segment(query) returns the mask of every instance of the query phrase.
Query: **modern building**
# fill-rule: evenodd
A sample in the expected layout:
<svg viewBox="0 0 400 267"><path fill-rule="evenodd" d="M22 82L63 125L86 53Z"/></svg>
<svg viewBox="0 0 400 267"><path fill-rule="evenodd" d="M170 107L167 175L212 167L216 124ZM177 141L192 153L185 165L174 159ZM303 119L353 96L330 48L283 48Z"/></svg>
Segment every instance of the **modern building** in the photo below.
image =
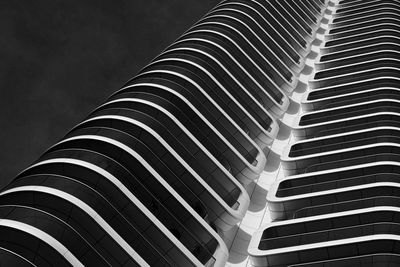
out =
<svg viewBox="0 0 400 267"><path fill-rule="evenodd" d="M328 4L332 12L328 18L324 38L315 65L315 71L308 83L308 90L304 93L301 103L302 110L291 127L293 138L280 156L284 177L275 181L267 195L270 216L275 222L261 226L253 236L248 250L255 266L400 266L398 207L400 169L399 162L399 128L399 54L400 4L395 1L356 1L346 0Z"/></svg>
<svg viewBox="0 0 400 267"><path fill-rule="evenodd" d="M400 173L399 121L399 34L400 2L396 0L225 0L220 3L80 123L0 192L0 265L11 266L314 266L397 266L400 261L399 177Z"/></svg>

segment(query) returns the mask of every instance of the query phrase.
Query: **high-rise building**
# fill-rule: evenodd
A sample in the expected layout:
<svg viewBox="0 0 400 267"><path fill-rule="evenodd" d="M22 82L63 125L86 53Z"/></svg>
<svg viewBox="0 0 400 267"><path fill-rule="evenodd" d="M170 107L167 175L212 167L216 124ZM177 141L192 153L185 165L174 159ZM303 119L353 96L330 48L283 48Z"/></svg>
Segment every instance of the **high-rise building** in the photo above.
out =
<svg viewBox="0 0 400 267"><path fill-rule="evenodd" d="M399 129L399 34L400 2L395 0L226 0L220 3L86 118L0 192L0 264L7 266L253 266L399 266L400 241L398 182L400 166Z"/></svg>

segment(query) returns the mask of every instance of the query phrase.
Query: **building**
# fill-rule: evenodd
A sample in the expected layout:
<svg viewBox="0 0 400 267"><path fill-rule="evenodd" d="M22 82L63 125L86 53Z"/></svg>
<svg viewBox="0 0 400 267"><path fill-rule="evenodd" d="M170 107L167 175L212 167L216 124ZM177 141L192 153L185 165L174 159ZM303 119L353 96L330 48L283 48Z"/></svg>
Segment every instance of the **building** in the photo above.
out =
<svg viewBox="0 0 400 267"><path fill-rule="evenodd" d="M21 172L0 194L0 263L9 266L69 266L225 266L396 266L399 261L398 189L399 163L398 75L399 15L400 3L396 0L227 0L220 3L71 131L59 142L50 148L31 166Z"/></svg>

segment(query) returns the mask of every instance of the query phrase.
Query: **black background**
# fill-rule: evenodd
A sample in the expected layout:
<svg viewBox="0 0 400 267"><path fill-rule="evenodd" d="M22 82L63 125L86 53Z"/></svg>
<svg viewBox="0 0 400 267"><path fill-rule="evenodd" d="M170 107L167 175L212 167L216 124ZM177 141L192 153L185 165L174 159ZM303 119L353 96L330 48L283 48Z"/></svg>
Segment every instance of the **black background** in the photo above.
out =
<svg viewBox="0 0 400 267"><path fill-rule="evenodd" d="M20 171L31 163L47 148L61 138L65 133L125 82L216 4L218 0L64 0L0 0L0 144L0 187L6 184Z"/></svg>

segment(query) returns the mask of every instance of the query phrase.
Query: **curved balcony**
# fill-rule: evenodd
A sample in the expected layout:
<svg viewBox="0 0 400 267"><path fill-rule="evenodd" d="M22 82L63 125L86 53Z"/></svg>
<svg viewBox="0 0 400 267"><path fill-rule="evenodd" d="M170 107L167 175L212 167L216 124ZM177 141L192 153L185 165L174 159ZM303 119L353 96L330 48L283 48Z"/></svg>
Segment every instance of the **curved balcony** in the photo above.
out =
<svg viewBox="0 0 400 267"><path fill-rule="evenodd" d="M157 105L161 108L164 108L168 113L167 115L175 121L180 121L175 124L182 128L183 132L187 133L190 137L195 137L195 143L201 143L207 151L213 155L221 164L227 161L231 173L239 180L246 184L259 176L265 165L266 159L264 154L260 150L244 151L239 152L238 148L234 147L221 135L208 125L191 110L187 110L187 113L177 108L165 99L142 93L131 93L128 98L115 99L102 106L102 108L111 110L107 112L102 110L98 113L105 115L114 115L118 109L123 108L130 109L132 105L137 102L148 101ZM204 128L200 128L203 124Z"/></svg>
<svg viewBox="0 0 400 267"><path fill-rule="evenodd" d="M212 98L197 84L192 80L176 72L160 70L153 70L155 71L144 72L131 81L123 88L110 97L110 99L118 98L118 95L133 90L132 87L141 85L142 84L149 84L153 87L157 87L161 90L171 88L172 92L184 96L188 101L188 105L193 105L218 129L220 133L224 133L224 136L229 140L233 138L249 151L253 151L257 145L262 149L267 145L255 137L259 132L251 132L238 118L234 120L236 114L233 112L226 113L222 107ZM249 138L251 137L255 138L255 143ZM227 111L231 110L226 105Z"/></svg>
<svg viewBox="0 0 400 267"><path fill-rule="evenodd" d="M287 156L290 157L299 157L322 153L333 152L337 150L347 149L349 148L380 143L391 142L400 144L400 129L393 127L378 127L354 132L350 132L322 138L313 138L313 139L296 142L290 147L290 150Z"/></svg>
<svg viewBox="0 0 400 267"><path fill-rule="evenodd" d="M304 38L300 35L290 25L287 20L282 17L268 2L256 1L234 0L233 3L240 3L250 7L257 11L268 24L272 28L271 32L275 32L278 36L279 35L287 41L293 48L298 53L302 56L307 56L311 49L311 44L304 40ZM304 4L310 4L307 0ZM292 28L292 30L289 29Z"/></svg>
<svg viewBox="0 0 400 267"><path fill-rule="evenodd" d="M169 98L172 103L180 108L188 107L189 112L195 112L207 124L211 124L210 128L215 128L218 133L228 140L233 147L245 158L250 162L254 164L256 159L261 166L263 157L261 149L250 138L228 115L223 113L221 109L215 104L211 102L206 102L207 99L198 97L189 90L188 86L183 86L178 83L174 83L167 74L160 73L156 76L154 72L153 75L143 75L136 79L134 84L125 87L109 98L109 101L115 100L119 98L129 98L131 93L140 92L145 92L152 95L160 96L164 98Z"/></svg>
<svg viewBox="0 0 400 267"><path fill-rule="evenodd" d="M293 59L297 58L301 58L304 54L299 53L296 48L291 45L288 40L285 39L276 28L272 27L272 25L255 9L247 4L249 2L243 1L241 4L236 1L225 1L221 3L215 8L217 9L221 7L230 9L234 9L242 12L252 17L257 24L269 35L271 39L273 39L277 46ZM267 44L271 45L270 43Z"/></svg>
<svg viewBox="0 0 400 267"><path fill-rule="evenodd" d="M70 251L50 235L35 227L25 223L10 219L0 219L1 248L0 251L1 263L10 266L51 266L55 264L58 266L84 266ZM133 264L131 266L139 266Z"/></svg>
<svg viewBox="0 0 400 267"><path fill-rule="evenodd" d="M364 90L356 90L360 88L355 87L353 91L345 94L337 94L331 97L326 97L314 100L306 100L307 98L315 95L311 94L305 95L303 99L306 99L302 101L302 105L306 111L319 110L334 108L338 107L343 106L353 105L362 102L369 102L374 100L378 100L391 99L399 101L400 99L400 88L380 87L370 86L374 89L369 89L365 88Z"/></svg>
<svg viewBox="0 0 400 267"><path fill-rule="evenodd" d="M329 41L325 43L325 47L320 48L320 54L325 55L329 53L335 53L359 48L360 49L373 45L384 43L398 43L400 38L400 34L399 34L398 30L392 30L388 29L379 31L373 33L372 37L370 33L358 36L352 40L348 40L349 38L345 39L341 39L336 41Z"/></svg>
<svg viewBox="0 0 400 267"><path fill-rule="evenodd" d="M217 161L222 164L228 161L232 174L239 180L246 184L248 180L252 180L258 177L265 164L265 156L261 153L253 154L247 154L245 158L225 140L219 135L213 131L204 135L192 121L188 119L183 112L173 107L170 102L158 97L148 96L141 94L131 98L117 99L105 104L98 109L91 117L107 115L112 120L114 115L120 116L122 114L136 120L142 121L143 125L148 124L150 128L154 128L155 132L161 135L165 134L169 136L167 140L171 139L171 134L175 135L174 140L182 144L189 151L193 154L200 150L204 154L212 158L213 161ZM164 125L166 120L170 124ZM194 117L197 114L192 113Z"/></svg>
<svg viewBox="0 0 400 267"><path fill-rule="evenodd" d="M241 21L245 24L274 51L280 58L287 57L295 62L303 61L299 54L284 40L279 35L278 39L274 34L274 31L272 31L268 24L265 24L265 21L261 20L259 15L247 9L241 5L234 4L220 3L214 10L218 11L220 10L227 14L231 15Z"/></svg>
<svg viewBox="0 0 400 267"><path fill-rule="evenodd" d="M314 23L310 23L310 21L303 17L304 13L298 6L294 5L293 5L292 1L280 1L274 0L272 1L271 1L277 9L283 13L290 14L290 18L292 19L294 23L298 24L297 29L307 33L312 39L315 37L317 29L320 26Z"/></svg>
<svg viewBox="0 0 400 267"><path fill-rule="evenodd" d="M246 36L259 47L262 47L276 58L285 63L286 67L290 69L295 72L300 72L303 68L305 64L305 60L292 50L290 54L285 50L284 50L277 44L272 36L267 32L253 19L244 13L230 8L219 8L221 9L216 9L209 13L205 18L213 16L223 17L228 22L237 29L245 36Z"/></svg>
<svg viewBox="0 0 400 267"><path fill-rule="evenodd" d="M0 215L1 221L8 220L28 225L50 236L65 247L70 253L80 259L81 264L87 266L93 264L100 266L111 266L111 263L106 260L95 248L92 244L81 235L72 227L69 224L53 215L31 207L15 205L0 205ZM9 235L2 233L2 246L12 251L28 262L35 266L45 264L43 263L35 262L35 258L31 258L22 248L17 249L16 245L5 244L3 237ZM54 261L48 258L44 254L37 257L49 263ZM29 244L30 248L34 250L34 244ZM10 262L7 262L14 266L25 266L23 265L14 265ZM47 227L50 223L53 227ZM5 259L1 256L1 262Z"/></svg>
<svg viewBox="0 0 400 267"><path fill-rule="evenodd" d="M400 16L393 14L388 13L390 14L381 15L381 14L368 17L368 20L360 21L353 23L345 23L341 26L337 26L332 28L330 28L329 33L330 39L345 37L340 35L336 37L335 38L336 34L345 34L345 36L351 33L353 34L357 33L355 31L359 30L362 31L367 30L367 27L373 27L374 25L391 24L395 24L399 22L400 20Z"/></svg>
<svg viewBox="0 0 400 267"><path fill-rule="evenodd" d="M117 242L130 255L129 249L134 249L152 266L156 264L165 264L171 266L186 264L193 265L209 262L224 262L227 255L226 249L217 235L178 194L169 187L162 184L162 178L142 159L137 159L143 167L135 172L123 168L117 162L110 159L103 160L99 157L94 158L95 164L73 158L71 155L88 155L81 152L77 153L73 151L54 151L27 170L18 178L13 186L17 189L27 187L45 187L60 190L68 188L65 192L74 196L76 206L82 208L109 232L111 238ZM139 180L140 175L146 175L147 171L147 180ZM97 166L107 162L107 169ZM88 226L88 222L82 220L81 225ZM50 202L50 209L57 207ZM80 181L83 174L86 180ZM45 175L41 173L51 173L51 175ZM110 247L110 251L118 251ZM122 263L127 259L121 258ZM161 236L158 241L156 236ZM73 221L78 218L72 217Z"/></svg>
<svg viewBox="0 0 400 267"><path fill-rule="evenodd" d="M302 25L297 21L297 17L298 15L294 13L290 10L286 9L285 4L280 1L273 0L275 1L265 1L264 5L268 7L269 10L274 13L275 16L280 18L283 22L284 19L287 23L284 24L289 25L290 25L290 28L304 38L307 42L311 42L315 37L315 33L313 33L312 29L306 25Z"/></svg>
<svg viewBox="0 0 400 267"><path fill-rule="evenodd" d="M190 29L192 31L203 29L211 30L223 35L233 40L240 48L245 53L272 79L278 84L282 84L282 89L289 91L294 87L297 82L298 73L289 67L268 48L262 40L258 38L253 34L249 34L244 30L239 30L242 28L238 21L231 17L217 13L206 17L201 20Z"/></svg>
<svg viewBox="0 0 400 267"><path fill-rule="evenodd" d="M359 25L365 23L366 23L367 26L369 22L372 21L382 18L399 19L400 17L397 10L395 9L390 9L392 10L385 9L387 10L382 10L374 14L369 14L365 16L356 16L348 20L341 22L332 23L328 25L328 29L333 30L337 28L351 27L353 25Z"/></svg>
<svg viewBox="0 0 400 267"><path fill-rule="evenodd" d="M283 94L282 90L290 93L296 87L298 80L298 76L287 68L285 65L278 61L270 63L272 55L264 55L259 50L251 41L234 28L225 23L215 22L211 20L204 19L202 22L195 25L185 34L179 39L182 40L187 39L191 37L195 38L199 38L212 41L227 50L240 64L244 69L252 75L267 93L279 103Z"/></svg>
<svg viewBox="0 0 400 267"><path fill-rule="evenodd" d="M321 87L325 87L326 83L330 86L336 86L336 83L331 85L333 79L346 79L348 75L353 75L358 78L359 73L368 71L370 70L388 68L396 68L396 69L400 67L400 60L395 58L386 58L380 57L379 59L367 60L361 63L356 63L346 64L342 62L341 66L329 68L322 70L318 72L314 75L314 79L309 81L310 87L316 88ZM357 80L363 80L361 77ZM386 72L385 73L381 76L385 76ZM345 83L349 81L343 81Z"/></svg>
<svg viewBox="0 0 400 267"><path fill-rule="evenodd" d="M267 17L272 18L280 25L289 32L296 41L307 51L311 49L311 40L307 33L301 31L298 24L292 19L287 15L285 10L281 9L281 6L275 7L271 1L253 0L251 1L255 2L264 8L268 13ZM299 27L300 31L297 31Z"/></svg>
<svg viewBox="0 0 400 267"><path fill-rule="evenodd" d="M374 4L380 1L381 0L340 0L337 5L338 9L340 12L343 10L345 11L352 7L359 8L357 7L361 7L369 5Z"/></svg>
<svg viewBox="0 0 400 267"><path fill-rule="evenodd" d="M298 119L297 125L292 129L295 136L301 139L319 136L319 137L337 134L341 133L366 129L373 127L386 126L399 127L398 116L398 101L385 99L383 100L376 100L368 102L339 107L313 112L307 113Z"/></svg>
<svg viewBox="0 0 400 267"><path fill-rule="evenodd" d="M326 170L333 168L343 167L377 161L397 161L400 145L400 135L399 128L382 127L378 128L346 133L327 137L315 138L294 143L286 148L281 158L283 170L288 174L298 174Z"/></svg>
<svg viewBox="0 0 400 267"><path fill-rule="evenodd" d="M303 11L303 17L308 23L308 24L313 26L314 27L319 27L321 23L322 17L321 10L320 6L316 6L314 1L298 1L288 0L289 3L294 5L299 13Z"/></svg>
<svg viewBox="0 0 400 267"><path fill-rule="evenodd" d="M390 143L381 143L379 144L375 144L346 149L339 150L332 152L320 153L313 155L301 157L285 158L282 159L283 163L283 169L287 175L291 175L312 172L328 170L337 167L346 167L355 164L371 163L378 161L398 161L400 158L399 154L400 152L400 148L398 144Z"/></svg>
<svg viewBox="0 0 400 267"><path fill-rule="evenodd" d="M350 8L341 8L337 9L336 13L332 14L333 19L333 23L345 21L354 17L355 16L366 16L372 14L376 14L378 10L380 13L382 9L390 9L399 10L400 8L400 4L398 1L388 0L383 0L379 1L368 3L354 7Z"/></svg>
<svg viewBox="0 0 400 267"><path fill-rule="evenodd" d="M342 65L358 64L366 61L367 60L390 59L398 59L400 58L398 50L400 47L400 45L392 43L385 43L383 44L365 47L364 51L359 51L363 49L352 50L345 52L335 53L326 55L321 57L319 62L315 62L315 69L318 70L325 70L323 69L338 67ZM341 54L336 57L329 57L335 54Z"/></svg>
<svg viewBox="0 0 400 267"><path fill-rule="evenodd" d="M397 112L400 107L400 102L395 100L387 99L381 100L375 100L367 102L333 108L323 110L314 112L310 112L302 116L299 123L300 126L306 126L327 122L339 120L346 118L358 117L359 116L376 113L377 112Z"/></svg>
<svg viewBox="0 0 400 267"><path fill-rule="evenodd" d="M126 263L135 266L149 266L142 257L138 255L132 247L125 239L121 237L121 229L111 227L116 225L118 220L106 222L106 218L115 214L115 212L108 214L103 213L107 210L106 201L102 198L93 199L98 195L91 189L66 177L49 175L38 175L36 176L29 176L14 180L1 194L2 206L5 202L9 204L25 206L41 210L60 219L69 225L92 245L103 257L108 262L112 265L120 265ZM99 204L105 209L95 209L95 203ZM82 200L87 200L90 202L86 203ZM55 226L54 221L50 225ZM87 196L87 192L92 192Z"/></svg>
<svg viewBox="0 0 400 267"><path fill-rule="evenodd" d="M226 172L216 166L215 161L204 158L201 163L196 160L200 153L196 155L191 155L178 143L173 144L175 149L173 149L163 138L158 135L152 135L152 131L145 127L137 127L132 121L123 118L110 120L110 118L105 117L92 120L91 124L98 124L97 129L83 129L73 134L71 138L65 146L71 141L80 145L85 142L89 143L89 148L100 153L105 153L116 160L120 160L121 155L125 156L122 159L127 167L132 168L131 172L137 172L136 168L141 167L132 165L139 154L150 163L156 163L155 168L161 171L165 171L165 180L168 182L175 182L171 186L181 192L185 192L185 197L189 194L187 186L196 184L198 190L193 192L203 201L199 202L208 207L209 215L208 219L216 224L221 230L226 230L233 226L236 222L242 218L249 204L249 198L243 187ZM119 144L111 141L114 136L123 137L125 141ZM141 129L142 131L141 135L136 137L128 134ZM189 202L196 208L198 201L192 197ZM113 123L113 131L105 128L107 123ZM118 129L122 126L129 126L124 133ZM149 150L148 146L150 142L154 143L154 148ZM101 142L89 142L93 139ZM138 179L145 179L145 178L138 175ZM167 167L171 170L168 173L165 167ZM132 149L138 150L134 154ZM91 127L89 123L85 127ZM125 163L125 158L129 159Z"/></svg>
<svg viewBox="0 0 400 267"><path fill-rule="evenodd" d="M301 218L321 215L338 212L348 211L373 207L400 207L400 198L393 196L373 196L371 197L358 199L354 200L344 201L319 205L311 206L299 209L293 214L293 218ZM384 189L379 187L378 187L378 189Z"/></svg>
<svg viewBox="0 0 400 267"><path fill-rule="evenodd" d="M272 112L274 116L279 117L286 111L289 105L289 99L284 95L279 87L263 73L254 73L256 71L246 70L246 65L241 64L241 60L237 61L230 53L217 43L217 40L212 40L213 34L208 32L206 40L201 34L192 32L187 34L173 45L157 59L180 58L187 56L191 56L194 61L203 67L208 71L224 85L238 101L242 102L249 98L252 100L246 100L255 107L260 106L260 112L266 113ZM205 65L203 60L204 56L209 57L209 64ZM218 77L213 70L217 72L221 73ZM251 67L254 69L254 65Z"/></svg>
<svg viewBox="0 0 400 267"><path fill-rule="evenodd" d="M353 209L357 207L366 207L362 205L383 205L379 200L380 197L392 197L399 190L398 177L399 164L395 162L376 161L376 162L339 168L333 168L329 170L290 176L275 182L268 193L267 198L269 208L271 216L274 220L279 220L288 219L294 217L297 213L301 214L306 209L315 207L315 210L338 209L339 211ZM340 204L340 208L336 204Z"/></svg>
<svg viewBox="0 0 400 267"><path fill-rule="evenodd" d="M249 201L247 196L238 197L236 192L226 192L221 186L217 187L218 183L211 184L209 185L190 168L185 169L184 164L174 159L172 155L167 153L163 157L165 161L161 161L147 146L137 144L137 151L142 153L144 159L153 166L155 171L162 174L162 178L161 183L166 183L186 201L205 221L211 225L215 224L220 228L224 228L229 227L242 218ZM110 159L117 160L120 153L128 158L132 156L122 147L113 147L105 138L85 136L76 136L68 139L64 142L58 144L53 148L58 150L50 155L62 155L62 157L71 157L75 158L80 155L92 164L99 164L103 161L107 162ZM133 161L123 160L122 162L128 172L135 172L130 168L134 168ZM126 176L133 175L124 171L119 171ZM155 146L160 152L161 149ZM82 149L75 148L81 146ZM171 166L166 165L169 162ZM139 177L138 179L144 179Z"/></svg>
<svg viewBox="0 0 400 267"><path fill-rule="evenodd" d="M197 57L204 57L206 56L193 51L194 57L188 53L180 54L178 51L170 56L167 54L165 59L160 59L144 69L146 72L161 69L183 75L203 90L221 106L227 113L233 117L238 125L244 125L249 130L251 138L255 138L257 145L259 139L263 146L270 143L276 135L279 127L275 119L255 100L247 96L248 104L252 103L253 107L247 111L247 106L241 105L247 103L239 97L245 94L243 91L233 91L223 86L233 84L234 80L229 80L221 76L225 71L218 72L213 68L204 62L204 59ZM210 71L198 64L194 62L198 61L206 66ZM255 110L262 112L259 115ZM221 85L220 81L224 82Z"/></svg>
<svg viewBox="0 0 400 267"><path fill-rule="evenodd" d="M322 261L330 261L344 258L364 256L368 256L382 253L399 254L397 233L400 226L398 222L400 208L383 208L381 211L375 208L367 209L333 214L273 223L267 226L261 227L252 238L249 247L252 262L254 266L287 266Z"/></svg>
<svg viewBox="0 0 400 267"><path fill-rule="evenodd" d="M384 22L378 21L375 24L367 26L361 25L361 27L355 27L357 26L352 27L352 29L345 31L334 33L330 33L326 35L325 36L325 40L329 41L334 40L343 40L343 39L347 40L352 37L355 36L366 34L370 34L382 30L392 29L393 30L397 28L398 28L398 21L394 21L388 20Z"/></svg>
<svg viewBox="0 0 400 267"><path fill-rule="evenodd" d="M365 68L362 70L344 74L339 76L323 78L318 80L311 80L308 82L309 88L313 89L323 87L346 85L351 83L358 82L368 79L374 79L382 77L397 77L400 69L398 66L398 61L394 61L393 64L388 64L384 62L379 62L379 61L375 63L375 68ZM335 72L340 72L340 67L339 69Z"/></svg>
<svg viewBox="0 0 400 267"><path fill-rule="evenodd" d="M359 93L361 93L375 89L379 89L383 87L392 88L398 89L399 78L395 77L382 77L378 78L368 79L360 82L343 85L320 88L307 92L303 96L302 103L306 111L318 111L332 107L325 107L326 104L328 104L330 99L335 103L335 97L339 98L347 95L351 95L355 96ZM341 105L338 102L335 107L345 106L348 104L345 103Z"/></svg>
<svg viewBox="0 0 400 267"><path fill-rule="evenodd" d="M156 83L139 83L129 86L129 87L110 98L108 103L103 106L108 108L122 106L129 107L130 99L141 99L156 103L172 114L195 136L205 144L211 143L205 146L212 150L216 149L224 154L236 169L242 169L241 173L255 173L257 176L263 169L266 161L265 156L258 146L249 140L244 138L238 138L233 132L229 132L224 128L220 127L221 131L218 131L217 126L208 120L186 99L168 87L162 86ZM228 156L231 152L235 155Z"/></svg>

